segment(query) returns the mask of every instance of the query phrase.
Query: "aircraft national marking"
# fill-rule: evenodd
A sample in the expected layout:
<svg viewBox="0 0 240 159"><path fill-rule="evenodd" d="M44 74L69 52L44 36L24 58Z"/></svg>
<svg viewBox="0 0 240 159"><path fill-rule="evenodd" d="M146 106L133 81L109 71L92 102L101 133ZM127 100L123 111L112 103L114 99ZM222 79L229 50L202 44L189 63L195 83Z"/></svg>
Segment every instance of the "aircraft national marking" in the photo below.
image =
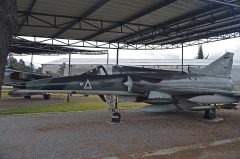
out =
<svg viewBox="0 0 240 159"><path fill-rule="evenodd" d="M85 84L84 89L88 89L88 90L92 89L92 87L89 80L87 79L86 83Z"/></svg>

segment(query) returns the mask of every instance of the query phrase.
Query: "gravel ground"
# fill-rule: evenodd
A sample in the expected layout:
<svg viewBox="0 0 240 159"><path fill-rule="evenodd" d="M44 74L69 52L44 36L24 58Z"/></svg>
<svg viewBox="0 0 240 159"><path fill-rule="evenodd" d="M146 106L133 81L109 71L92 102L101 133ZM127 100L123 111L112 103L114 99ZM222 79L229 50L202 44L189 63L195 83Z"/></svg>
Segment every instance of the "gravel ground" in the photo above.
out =
<svg viewBox="0 0 240 159"><path fill-rule="evenodd" d="M125 110L120 110L123 118L122 123L113 125L106 122L110 118L110 114L106 111L102 110L95 111L37 114L0 116L0 159L24 158L23 159L29 158L33 159L44 158L72 159L79 158L103 158L115 156L122 158L128 158L133 154L140 154L144 152L150 152L156 150L164 149L200 143L207 143L213 141L231 138L240 137L240 111L225 110L218 111L218 116L223 117L224 121L217 123L208 123L198 120L203 114L199 112L188 112L188 111L165 114L154 114L137 112L137 109L127 109Z"/></svg>

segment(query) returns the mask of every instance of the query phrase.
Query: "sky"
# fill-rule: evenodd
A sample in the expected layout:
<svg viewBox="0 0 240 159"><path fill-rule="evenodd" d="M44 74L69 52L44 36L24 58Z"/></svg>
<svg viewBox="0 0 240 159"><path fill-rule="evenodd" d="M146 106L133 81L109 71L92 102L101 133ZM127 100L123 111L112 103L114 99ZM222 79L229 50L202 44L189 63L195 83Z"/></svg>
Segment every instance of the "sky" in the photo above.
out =
<svg viewBox="0 0 240 159"><path fill-rule="evenodd" d="M180 48L178 49L154 50L125 50L119 49L119 61L121 61L121 59L181 59L182 54L181 56L182 49ZM206 43L202 45L203 47L203 52L205 55L209 55L209 59L215 59L222 55L227 51L235 53L234 58L236 60L240 60L240 38L233 38L235 39L230 39L214 42ZM63 58L68 58L68 55L48 56L41 56L35 55L33 58L33 64L36 66L42 66L40 65L46 63ZM184 48L184 59L193 59L196 57L198 50L198 45L193 46L185 47ZM87 59L96 58L101 58L106 59L108 55L72 55L72 58L89 58ZM116 55L117 51L116 49L110 49L108 50L109 54L109 58L112 59L116 59ZM18 59L22 59L28 64L29 64L31 60L31 56L13 56ZM83 49L88 49L88 48L80 48ZM90 48L89 49L93 49L94 48Z"/></svg>

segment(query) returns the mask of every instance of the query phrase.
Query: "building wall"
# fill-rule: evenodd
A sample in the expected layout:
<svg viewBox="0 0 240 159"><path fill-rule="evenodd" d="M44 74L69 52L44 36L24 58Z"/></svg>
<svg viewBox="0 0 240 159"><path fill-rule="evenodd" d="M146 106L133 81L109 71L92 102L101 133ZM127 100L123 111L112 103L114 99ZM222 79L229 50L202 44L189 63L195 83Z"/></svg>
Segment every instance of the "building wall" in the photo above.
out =
<svg viewBox="0 0 240 159"><path fill-rule="evenodd" d="M99 65L89 64L80 64L76 65L71 65L71 71L70 75L79 75L86 72L87 71L91 70L91 69L96 67ZM46 73L46 71L49 71L55 74L59 74L59 69L63 66L56 64L43 64L42 67L42 73ZM63 75L64 76L68 76L69 74L69 68L67 64L64 68Z"/></svg>

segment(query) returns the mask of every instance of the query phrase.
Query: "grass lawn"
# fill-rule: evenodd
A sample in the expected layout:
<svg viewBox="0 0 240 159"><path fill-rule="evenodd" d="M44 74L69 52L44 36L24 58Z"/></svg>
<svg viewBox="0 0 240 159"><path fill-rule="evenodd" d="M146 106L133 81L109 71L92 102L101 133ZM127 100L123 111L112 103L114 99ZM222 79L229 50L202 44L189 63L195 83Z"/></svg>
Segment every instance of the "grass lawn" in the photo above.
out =
<svg viewBox="0 0 240 159"><path fill-rule="evenodd" d="M55 112L60 112L79 111L94 110L103 109L107 109L108 107L109 106L105 103L100 101L82 101L80 102L73 102L57 104L49 105L44 105L36 106L21 108L4 109L0 110L0 115L21 114L32 113ZM124 103L120 103L118 104L118 108L124 108L141 107L147 104L143 103L140 103L126 102Z"/></svg>

